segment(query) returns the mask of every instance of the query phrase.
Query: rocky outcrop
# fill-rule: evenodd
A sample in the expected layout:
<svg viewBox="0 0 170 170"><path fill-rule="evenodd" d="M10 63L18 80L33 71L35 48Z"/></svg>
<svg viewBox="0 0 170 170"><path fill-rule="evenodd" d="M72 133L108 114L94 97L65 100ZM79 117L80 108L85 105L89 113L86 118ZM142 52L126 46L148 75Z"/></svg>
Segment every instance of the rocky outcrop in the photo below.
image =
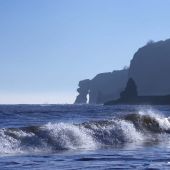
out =
<svg viewBox="0 0 170 170"><path fill-rule="evenodd" d="M170 103L170 79L169 75L170 71L170 39L168 39L168 40L156 42L151 42L146 45L138 50L135 54L131 62L129 70L129 80L125 89L121 94L119 99L106 102L105 104L138 104L165 105L163 104L169 105Z"/></svg>
<svg viewBox="0 0 170 170"><path fill-rule="evenodd" d="M120 70L107 73L103 73L99 74L96 76L91 80L86 80L80 81L78 90L77 90L79 94L76 99L75 102L76 103L87 103L87 95L89 95L89 104L102 104L112 99L116 99L120 97L120 93L125 87L127 82L128 76L128 69L123 69L125 70Z"/></svg>
<svg viewBox="0 0 170 170"><path fill-rule="evenodd" d="M104 103L106 105L115 105L119 104L134 105L170 105L170 95L163 95L157 96L159 95L145 96L138 96L137 87L135 81L131 78L130 78L127 83L125 90L121 92L120 97L120 98L116 100L112 100Z"/></svg>
<svg viewBox="0 0 170 170"><path fill-rule="evenodd" d="M79 94L76 99L75 102L77 104L82 104L87 103L87 96L89 92L90 80L88 79L84 80L83 80L79 82L79 88L77 90Z"/></svg>
<svg viewBox="0 0 170 170"><path fill-rule="evenodd" d="M170 70L170 39L169 39L165 41L153 42L149 43L145 46L139 49L135 54L132 60L131 61L129 72L129 77L131 77L135 82L138 88L138 95L141 96L153 96L166 95L170 94L170 76L169 78Z"/></svg>
<svg viewBox="0 0 170 170"><path fill-rule="evenodd" d="M124 99L128 99L135 98L138 96L137 87L135 81L131 78L130 78L127 83L125 90L120 93L120 97Z"/></svg>
<svg viewBox="0 0 170 170"><path fill-rule="evenodd" d="M170 98L170 79L169 75L170 71L170 39L164 41L154 42L151 41L143 47L138 50L135 54L131 62L129 70L125 69L126 70L114 71L109 73L105 73L99 74L91 80L85 80L86 85L81 85L81 81L79 84L79 88L78 90L79 94L75 102L76 103L87 103L87 96L89 93L89 104L99 104L104 103L111 100L120 99L120 101L126 100L128 95L134 95L134 97L131 96L131 99L135 98L135 100L132 100L132 103L145 103L145 101L152 103L168 103ZM127 86L126 85L128 78L129 80ZM136 91L134 90L136 87Z"/></svg>

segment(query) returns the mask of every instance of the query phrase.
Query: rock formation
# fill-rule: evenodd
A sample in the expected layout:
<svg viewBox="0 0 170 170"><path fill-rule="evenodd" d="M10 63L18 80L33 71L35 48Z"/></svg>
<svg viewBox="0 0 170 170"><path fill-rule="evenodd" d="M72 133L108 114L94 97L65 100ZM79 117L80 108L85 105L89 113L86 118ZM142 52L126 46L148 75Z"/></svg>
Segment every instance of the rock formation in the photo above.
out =
<svg viewBox="0 0 170 170"><path fill-rule="evenodd" d="M86 80L80 81L78 90L79 94L76 99L75 102L76 103L87 103L87 95L89 95L89 104L102 104L112 99L116 99L120 97L120 93L125 87L127 82L128 76L128 69L124 69L124 70L115 71L107 73L102 73L97 75L91 80Z"/></svg>
<svg viewBox="0 0 170 170"><path fill-rule="evenodd" d="M89 90L90 80L88 79L84 80L83 80L79 82L79 88L77 90L79 94L76 99L75 102L77 104L82 104L87 103L87 95L89 92Z"/></svg>
<svg viewBox="0 0 170 170"><path fill-rule="evenodd" d="M131 105L170 105L170 95L161 95L143 96L138 96L137 89L137 87L133 79L131 77L128 81L128 82L124 91L122 91L119 99L108 101L103 104L106 105L118 105L122 104Z"/></svg>
<svg viewBox="0 0 170 170"><path fill-rule="evenodd" d="M129 70L129 80L125 89L121 94L119 99L106 102L105 104L149 104L153 105L155 104L162 105L166 104L169 105L170 103L170 80L169 76L170 70L170 39L164 41L155 42L151 42L146 45L138 50L135 54L131 62Z"/></svg>
<svg viewBox="0 0 170 170"><path fill-rule="evenodd" d="M170 76L169 78L170 70L170 39L169 39L165 41L153 42L149 43L145 46L139 49L135 54L132 60L131 61L129 72L129 77L130 77L135 81L138 88L138 95L140 96L165 95L170 94Z"/></svg>
<svg viewBox="0 0 170 170"><path fill-rule="evenodd" d="M130 78L127 83L125 90L120 93L120 97L124 99L128 99L135 98L138 96L137 87L135 81L131 78Z"/></svg>
<svg viewBox="0 0 170 170"><path fill-rule="evenodd" d="M131 103L152 103L157 104L161 103L162 104L166 103L170 104L169 102L170 96L170 80L169 76L170 72L170 39L167 40L156 42L151 41L137 51L134 56L131 62L129 70L127 69L118 71L114 71L110 73L105 73L99 74L91 80L84 80L86 85L80 82L79 85L80 88L78 90L79 94L75 102L76 103L87 103L87 94L89 94L89 104L99 104L104 103L111 100L113 101L119 98L118 102L127 101L129 95L131 99L136 99L131 101ZM128 78L129 80L127 84Z"/></svg>

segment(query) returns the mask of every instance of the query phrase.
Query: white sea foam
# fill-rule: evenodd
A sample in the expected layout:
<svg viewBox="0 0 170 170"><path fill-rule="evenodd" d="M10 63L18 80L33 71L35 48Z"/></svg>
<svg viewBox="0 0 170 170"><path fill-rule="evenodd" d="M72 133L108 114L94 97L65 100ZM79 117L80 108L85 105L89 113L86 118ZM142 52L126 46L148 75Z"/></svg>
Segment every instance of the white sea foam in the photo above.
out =
<svg viewBox="0 0 170 170"><path fill-rule="evenodd" d="M169 117L166 117L162 114L155 110L151 109L147 110L143 111L144 110L139 111L139 115L147 115L155 119L158 123L161 128L165 130L170 130L170 124Z"/></svg>
<svg viewBox="0 0 170 170"><path fill-rule="evenodd" d="M5 131L5 129L1 129L0 132L0 153L19 153L20 151L19 147L20 145L20 141L10 136L5 134L6 129Z"/></svg>
<svg viewBox="0 0 170 170"><path fill-rule="evenodd" d="M123 120L121 122L120 120L120 125L123 130L124 135L127 139L127 141L132 142L142 142L144 140L144 136L141 132L137 131L133 124Z"/></svg>
<svg viewBox="0 0 170 170"><path fill-rule="evenodd" d="M77 126L72 124L64 123L55 123L57 124L48 123L48 124L42 127L42 129L48 131L49 134L54 144L57 149L76 149L80 148L87 149L92 149L96 148L96 142L85 128Z"/></svg>
<svg viewBox="0 0 170 170"><path fill-rule="evenodd" d="M83 124L61 123L49 123L42 126L37 127L15 128L9 128L0 129L0 154L13 153L46 152L53 152L59 150L63 150L88 149L96 149L100 147L108 146L112 146L127 143L140 143L144 142L153 138L152 131L148 131L149 135L146 137L145 131L143 131L135 126L134 122L122 119L115 119L111 120L103 120L81 123ZM140 116L147 115L157 121L162 129L169 130L170 128L170 123L168 119L162 115L158 114L153 111L149 110L150 111L141 111L137 114ZM165 132L162 137L162 134L158 134L157 137L158 139L163 137L164 139L168 139L170 135Z"/></svg>

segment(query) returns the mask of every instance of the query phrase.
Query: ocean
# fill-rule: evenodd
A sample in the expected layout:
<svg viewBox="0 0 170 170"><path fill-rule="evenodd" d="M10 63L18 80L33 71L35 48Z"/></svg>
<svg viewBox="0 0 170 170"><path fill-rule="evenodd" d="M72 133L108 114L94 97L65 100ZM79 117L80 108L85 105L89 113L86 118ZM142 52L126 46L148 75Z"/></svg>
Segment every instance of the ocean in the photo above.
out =
<svg viewBox="0 0 170 170"><path fill-rule="evenodd" d="M0 105L0 170L21 170L19 169L30 170L81 170L85 169L90 170L133 169L170 169L170 106L136 106L120 105L114 106L92 105Z"/></svg>

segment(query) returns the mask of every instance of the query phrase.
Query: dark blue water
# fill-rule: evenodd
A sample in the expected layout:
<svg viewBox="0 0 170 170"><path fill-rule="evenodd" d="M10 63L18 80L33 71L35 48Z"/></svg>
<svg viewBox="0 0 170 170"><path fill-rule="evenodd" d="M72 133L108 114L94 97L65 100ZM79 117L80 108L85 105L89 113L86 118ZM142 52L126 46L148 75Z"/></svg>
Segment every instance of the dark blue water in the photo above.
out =
<svg viewBox="0 0 170 170"><path fill-rule="evenodd" d="M101 170L106 169L170 169L170 111L170 106L116 106L70 105L0 105L0 170L23 169L28 169L47 170L56 169L58 170L89 169Z"/></svg>

